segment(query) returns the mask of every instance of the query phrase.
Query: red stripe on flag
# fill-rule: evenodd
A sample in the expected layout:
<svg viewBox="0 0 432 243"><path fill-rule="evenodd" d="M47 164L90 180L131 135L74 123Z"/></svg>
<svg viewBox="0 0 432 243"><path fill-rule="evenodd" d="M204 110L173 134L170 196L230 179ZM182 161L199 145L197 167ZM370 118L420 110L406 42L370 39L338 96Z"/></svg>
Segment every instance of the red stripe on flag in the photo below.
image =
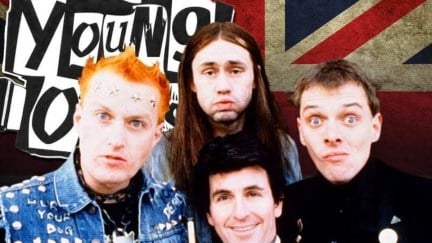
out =
<svg viewBox="0 0 432 243"><path fill-rule="evenodd" d="M297 64L309 64L318 63L332 59L343 58L398 20L418 6L427 1L425 0L411 0L407 1L393 0L383 0L373 7L352 21L329 37L299 58L292 63Z"/></svg>
<svg viewBox="0 0 432 243"><path fill-rule="evenodd" d="M234 7L235 13L234 22L249 31L253 35L259 46L264 56L265 42L265 0L223 0L221 1Z"/></svg>
<svg viewBox="0 0 432 243"><path fill-rule="evenodd" d="M0 3L6 6L7 8L9 5L9 0L0 0Z"/></svg>

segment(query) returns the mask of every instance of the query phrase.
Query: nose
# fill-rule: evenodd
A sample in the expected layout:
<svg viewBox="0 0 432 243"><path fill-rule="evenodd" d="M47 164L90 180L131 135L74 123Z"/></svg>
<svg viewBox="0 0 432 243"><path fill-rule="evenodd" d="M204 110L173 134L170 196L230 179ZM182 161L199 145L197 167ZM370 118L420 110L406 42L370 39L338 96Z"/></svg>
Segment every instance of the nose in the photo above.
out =
<svg viewBox="0 0 432 243"><path fill-rule="evenodd" d="M223 72L221 72L218 76L217 80L216 81L215 87L218 94L229 94L231 90L231 83L229 79L228 75Z"/></svg>
<svg viewBox="0 0 432 243"><path fill-rule="evenodd" d="M250 213L250 211L247 202L242 198L235 200L235 203L233 211L233 216L238 220L242 220L246 218Z"/></svg>
<svg viewBox="0 0 432 243"><path fill-rule="evenodd" d="M126 132L123 128L121 122L117 122L112 124L111 128L107 131L108 141L108 145L112 151L117 152L123 150L125 143L125 132Z"/></svg>
<svg viewBox="0 0 432 243"><path fill-rule="evenodd" d="M340 133L338 124L334 121L329 121L324 132L324 143L332 146L340 144L342 141L341 135Z"/></svg>

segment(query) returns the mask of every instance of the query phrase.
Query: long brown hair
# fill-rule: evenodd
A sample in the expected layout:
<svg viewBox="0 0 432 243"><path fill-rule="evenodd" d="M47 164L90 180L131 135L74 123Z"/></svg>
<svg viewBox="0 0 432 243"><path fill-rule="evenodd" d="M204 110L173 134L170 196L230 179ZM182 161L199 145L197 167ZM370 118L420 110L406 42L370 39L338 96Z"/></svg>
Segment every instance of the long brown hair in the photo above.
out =
<svg viewBox="0 0 432 243"><path fill-rule="evenodd" d="M242 47L248 51L253 62L254 66L255 88L253 92L252 100L246 110L245 124L243 130L256 135L266 147L270 149L272 153L282 155L280 137L280 122L278 109L270 90L269 83L265 70L264 63L260 50L255 40L250 33L234 23L228 22L216 22L205 26L198 30L194 36L189 40L184 50L178 72L179 104L176 113L176 120L174 129L169 138L170 142L168 158L170 162L177 188L187 192L190 190L192 167L196 164L200 149L213 138L213 132L206 115L198 103L196 94L192 92L191 87L193 81L192 62L199 51L212 42L221 39Z"/></svg>

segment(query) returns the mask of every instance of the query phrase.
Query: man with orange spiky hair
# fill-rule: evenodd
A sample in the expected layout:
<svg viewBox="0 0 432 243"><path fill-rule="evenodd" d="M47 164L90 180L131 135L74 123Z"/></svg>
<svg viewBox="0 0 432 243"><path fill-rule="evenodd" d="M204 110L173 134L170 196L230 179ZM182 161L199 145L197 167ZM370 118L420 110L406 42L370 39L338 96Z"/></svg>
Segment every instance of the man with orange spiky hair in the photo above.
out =
<svg viewBox="0 0 432 243"><path fill-rule="evenodd" d="M133 47L127 47L121 54L112 57L102 58L94 64L92 57L87 61L79 79L81 99L74 114L74 124L79 137L78 147L61 167L55 171L42 176L36 176L22 183L4 188L0 191L0 228L4 229L6 242L141 242L186 242L187 233L182 219L186 209L184 196L168 184L159 184L146 172L141 169L152 148L160 139L164 116L169 107L169 83L157 64L148 67L137 58Z"/></svg>

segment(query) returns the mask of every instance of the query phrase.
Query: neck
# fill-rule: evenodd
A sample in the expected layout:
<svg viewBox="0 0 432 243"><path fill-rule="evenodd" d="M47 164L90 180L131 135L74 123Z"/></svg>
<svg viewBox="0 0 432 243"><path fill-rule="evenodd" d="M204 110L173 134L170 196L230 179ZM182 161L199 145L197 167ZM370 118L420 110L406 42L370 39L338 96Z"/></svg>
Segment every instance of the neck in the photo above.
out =
<svg viewBox="0 0 432 243"><path fill-rule="evenodd" d="M95 180L93 178L90 174L83 170L82 172L83 174L83 178L84 182L87 186L90 189L97 193L110 195L108 194L114 194L128 187L130 181L125 182L121 183L102 183Z"/></svg>
<svg viewBox="0 0 432 243"><path fill-rule="evenodd" d="M229 122L224 123L222 122L216 122L212 121L210 122L213 130L213 137L224 136L229 134L233 134L239 132L243 129L244 123L244 119L243 117L236 120Z"/></svg>

